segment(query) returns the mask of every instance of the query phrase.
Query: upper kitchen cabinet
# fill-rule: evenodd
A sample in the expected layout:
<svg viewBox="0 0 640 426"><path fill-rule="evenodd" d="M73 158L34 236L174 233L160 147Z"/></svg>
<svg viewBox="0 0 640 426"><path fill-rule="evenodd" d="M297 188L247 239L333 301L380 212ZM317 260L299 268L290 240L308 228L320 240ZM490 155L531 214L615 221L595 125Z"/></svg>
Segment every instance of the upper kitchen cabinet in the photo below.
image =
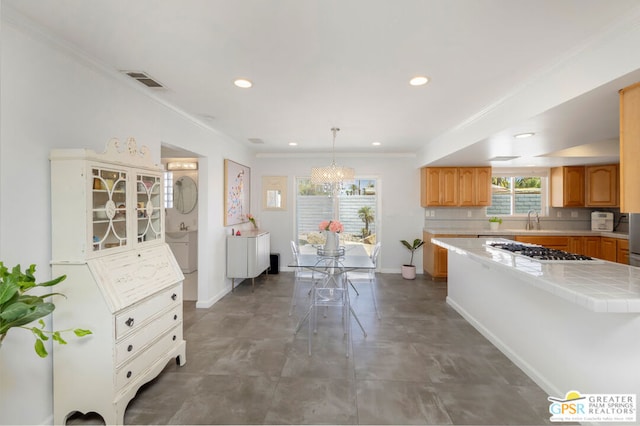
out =
<svg viewBox="0 0 640 426"><path fill-rule="evenodd" d="M640 192L637 188L637 183L640 178L640 82L620 90L620 189L620 209L622 212L635 213L640 213Z"/></svg>
<svg viewBox="0 0 640 426"><path fill-rule="evenodd" d="M619 191L618 178L618 164L610 164L608 165L585 166L586 180L586 201L585 205L588 207L618 207L618 195Z"/></svg>
<svg viewBox="0 0 640 426"><path fill-rule="evenodd" d="M467 167L458 169L459 179L459 206L487 206L491 205L491 183L492 171L491 167Z"/></svg>
<svg viewBox="0 0 640 426"><path fill-rule="evenodd" d="M423 207L430 206L458 206L458 190L459 186L458 177L458 168L452 167L439 167L437 168L423 168L421 171L421 204Z"/></svg>
<svg viewBox="0 0 640 426"><path fill-rule="evenodd" d="M551 168L551 207L585 207L585 166L564 166L560 167Z"/></svg>
<svg viewBox="0 0 640 426"><path fill-rule="evenodd" d="M421 203L422 207L441 206L455 207L460 206L486 206L491 204L491 167L426 167L421 169Z"/></svg>

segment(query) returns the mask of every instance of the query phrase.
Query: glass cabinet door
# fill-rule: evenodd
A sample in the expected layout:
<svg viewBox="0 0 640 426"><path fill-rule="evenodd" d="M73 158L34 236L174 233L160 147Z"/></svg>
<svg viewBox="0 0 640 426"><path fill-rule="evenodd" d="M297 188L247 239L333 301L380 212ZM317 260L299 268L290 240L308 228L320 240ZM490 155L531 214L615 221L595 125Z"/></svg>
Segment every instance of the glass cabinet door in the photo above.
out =
<svg viewBox="0 0 640 426"><path fill-rule="evenodd" d="M136 194L137 198L136 217L137 243L161 239L163 230L161 216L162 203L161 194L162 192L160 175L152 175L136 174Z"/></svg>
<svg viewBox="0 0 640 426"><path fill-rule="evenodd" d="M92 192L91 215L93 235L92 240L93 251L98 251L106 249L125 246L129 243L127 237L126 209L127 195L127 172L111 169L92 167Z"/></svg>

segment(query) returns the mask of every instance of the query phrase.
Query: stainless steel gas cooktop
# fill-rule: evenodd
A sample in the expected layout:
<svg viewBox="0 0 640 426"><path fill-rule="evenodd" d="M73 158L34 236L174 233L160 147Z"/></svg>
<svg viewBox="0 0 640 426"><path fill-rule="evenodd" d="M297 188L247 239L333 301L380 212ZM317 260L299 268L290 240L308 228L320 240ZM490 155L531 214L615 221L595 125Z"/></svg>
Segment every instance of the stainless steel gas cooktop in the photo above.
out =
<svg viewBox="0 0 640 426"><path fill-rule="evenodd" d="M565 251L534 245L529 245L517 243L490 243L489 246L510 252L514 254L524 256L540 262L547 263L580 262L602 262L598 259L595 259L591 257L583 255L570 253Z"/></svg>

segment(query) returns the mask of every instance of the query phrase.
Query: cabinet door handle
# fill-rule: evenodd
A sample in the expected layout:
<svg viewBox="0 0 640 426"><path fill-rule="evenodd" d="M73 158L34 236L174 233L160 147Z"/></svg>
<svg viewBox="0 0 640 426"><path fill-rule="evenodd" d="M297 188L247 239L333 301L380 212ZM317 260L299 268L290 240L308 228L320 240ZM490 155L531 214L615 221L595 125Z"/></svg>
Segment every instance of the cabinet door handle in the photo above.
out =
<svg viewBox="0 0 640 426"><path fill-rule="evenodd" d="M133 350L133 345L129 345L127 348L127 351L130 352Z"/></svg>
<svg viewBox="0 0 640 426"><path fill-rule="evenodd" d="M175 336L174 334L172 339L174 342L177 338L176 334Z"/></svg>
<svg viewBox="0 0 640 426"><path fill-rule="evenodd" d="M175 294L172 294L171 299L175 301L177 298L177 294L173 293Z"/></svg>
<svg viewBox="0 0 640 426"><path fill-rule="evenodd" d="M126 375L127 378L130 378L132 376L132 372L130 371L128 371Z"/></svg>
<svg viewBox="0 0 640 426"><path fill-rule="evenodd" d="M174 320L177 320L178 318L177 314L174 315Z"/></svg>
<svg viewBox="0 0 640 426"><path fill-rule="evenodd" d="M125 320L125 324L130 327L132 327L134 323L134 319L130 317L126 322Z"/></svg>

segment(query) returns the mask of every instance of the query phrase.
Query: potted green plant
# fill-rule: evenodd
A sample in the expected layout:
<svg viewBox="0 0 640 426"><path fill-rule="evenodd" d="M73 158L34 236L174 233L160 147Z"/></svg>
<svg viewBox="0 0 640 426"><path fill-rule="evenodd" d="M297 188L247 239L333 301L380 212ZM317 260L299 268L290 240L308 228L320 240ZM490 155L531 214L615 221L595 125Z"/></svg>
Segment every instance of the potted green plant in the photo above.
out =
<svg viewBox="0 0 640 426"><path fill-rule="evenodd" d="M502 222L502 219L498 217L494 216L489 218L490 229L493 230L498 230L499 226Z"/></svg>
<svg viewBox="0 0 640 426"><path fill-rule="evenodd" d="M58 293L50 293L39 296L25 294L34 288L51 287L66 279L66 274L46 282L37 284L34 276L35 268L33 264L22 273L20 265L13 267L10 272L0 261L0 348L9 330L13 328L22 328L31 331L35 337L35 350L38 355L43 358L48 355L44 343L51 336L52 340L60 344L68 343L62 338L61 333L73 330L52 331L44 330L45 322L41 319L55 310L55 304L46 301L47 297L64 294ZM73 329L76 336L81 337L93 333L89 330ZM38 326L28 325L38 320Z"/></svg>
<svg viewBox="0 0 640 426"><path fill-rule="evenodd" d="M409 242L405 240L399 241L411 252L411 256L409 264L402 265L402 274L403 278L408 279L415 279L416 275L416 269L413 263L414 254L416 250L423 246L424 241L418 238L413 240L413 243L409 243Z"/></svg>

